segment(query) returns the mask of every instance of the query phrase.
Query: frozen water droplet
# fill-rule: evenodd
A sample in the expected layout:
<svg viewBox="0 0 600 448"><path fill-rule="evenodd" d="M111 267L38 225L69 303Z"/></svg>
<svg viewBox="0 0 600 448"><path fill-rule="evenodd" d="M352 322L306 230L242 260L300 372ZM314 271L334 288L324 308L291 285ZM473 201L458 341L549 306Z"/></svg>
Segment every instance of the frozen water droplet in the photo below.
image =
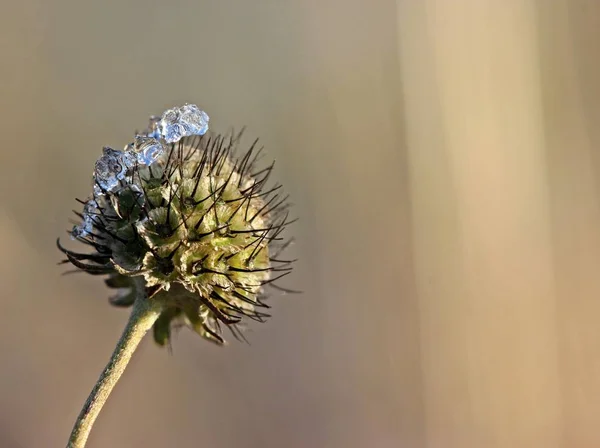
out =
<svg viewBox="0 0 600 448"><path fill-rule="evenodd" d="M111 191L118 185L118 181L117 174L120 170L120 165L115 164L113 160L108 160L105 158L101 158L96 162L95 169L95 175L96 181L99 187L103 190L107 191Z"/></svg>
<svg viewBox="0 0 600 448"><path fill-rule="evenodd" d="M117 150L113 149L109 147L103 147L103 155L120 161L124 165L125 169L122 173L119 174L118 178L122 180L125 176L126 169L134 166L136 162L136 156L126 149L134 146L131 144L126 147L125 151Z"/></svg>
<svg viewBox="0 0 600 448"><path fill-rule="evenodd" d="M83 213L82 212L83 217L82 222L78 225L74 226L71 233L72 239L83 238L89 235L93 230L95 220L100 213L95 200L93 199L84 204Z"/></svg>
<svg viewBox="0 0 600 448"><path fill-rule="evenodd" d="M83 211L84 219L86 218L93 219L100 214L100 211L95 200L96 199L90 199L84 206Z"/></svg>
<svg viewBox="0 0 600 448"><path fill-rule="evenodd" d="M98 183L95 181L93 186L94 194L95 197L102 197L104 194L104 192Z"/></svg>
<svg viewBox="0 0 600 448"><path fill-rule="evenodd" d="M135 154L131 151L127 151L125 152L124 152L122 157L121 159L127 168L131 168L135 166L136 162L136 158Z"/></svg>
<svg viewBox="0 0 600 448"><path fill-rule="evenodd" d="M194 135L202 135L206 133L208 129L208 124L209 118L207 114L199 109L196 105L186 105L182 107L170 109L164 112L158 127L159 131L166 142L171 143L179 141L182 137Z"/></svg>
<svg viewBox="0 0 600 448"><path fill-rule="evenodd" d="M118 151L111 148L105 147L103 151L103 155L96 161L94 175L96 181L101 188L107 191L113 191L119 184L119 180L124 179L126 174L127 167L126 162L127 159L122 151Z"/></svg>
<svg viewBox="0 0 600 448"><path fill-rule="evenodd" d="M187 135L204 135L207 131L209 118L207 114L199 109L196 105L188 104L180 108L181 115L180 116L180 123L184 126Z"/></svg>
<svg viewBox="0 0 600 448"><path fill-rule="evenodd" d="M178 108L170 109L164 112L161 120L159 126L160 131L162 135L166 142L171 143L179 141L184 135L185 130L179 122L179 116L180 116Z"/></svg>
<svg viewBox="0 0 600 448"><path fill-rule="evenodd" d="M85 238L90 233L84 228L83 224L78 225L74 226L71 232L71 240L75 240L79 238Z"/></svg>
<svg viewBox="0 0 600 448"><path fill-rule="evenodd" d="M133 152L137 158L138 163L142 165L150 165L160 157L164 152L164 148L161 142L155 138L140 136L136 136Z"/></svg>

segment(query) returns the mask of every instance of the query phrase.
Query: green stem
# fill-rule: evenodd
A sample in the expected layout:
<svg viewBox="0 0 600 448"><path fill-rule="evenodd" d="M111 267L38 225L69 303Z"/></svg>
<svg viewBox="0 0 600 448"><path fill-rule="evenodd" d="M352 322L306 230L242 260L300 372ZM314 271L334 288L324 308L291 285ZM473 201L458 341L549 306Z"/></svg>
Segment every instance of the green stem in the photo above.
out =
<svg viewBox="0 0 600 448"><path fill-rule="evenodd" d="M123 373L137 347L147 331L151 329L161 312L162 308L160 301L147 298L143 282L140 278L136 285L136 299L129 320L108 364L105 368L87 400L76 421L66 448L84 448L94 423L114 387Z"/></svg>

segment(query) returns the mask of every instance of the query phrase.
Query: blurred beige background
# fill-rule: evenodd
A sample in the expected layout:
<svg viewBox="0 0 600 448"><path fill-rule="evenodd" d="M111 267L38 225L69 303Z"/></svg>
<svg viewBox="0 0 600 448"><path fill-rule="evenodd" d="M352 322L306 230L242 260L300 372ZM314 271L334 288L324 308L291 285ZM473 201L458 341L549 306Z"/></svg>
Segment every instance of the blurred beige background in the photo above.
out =
<svg viewBox="0 0 600 448"><path fill-rule="evenodd" d="M249 334L252 346L235 343L221 350L182 330L174 340L172 355L146 340L98 420L89 447L505 448L600 447L600 127L600 3L593 0L462 0L140 1L30 0L4 3L0 17L0 130L3 142L0 151L0 448L63 447L79 409L108 358L128 314L107 304L108 293L100 279L82 276L62 277L53 240L65 231L75 199L88 194L91 168L103 145L123 146L151 114L187 100L207 109L216 130L247 124L249 136L259 136L278 163L277 175L291 193L301 220L293 230L298 242L291 252L302 259L286 285L303 289L304 295L273 298L274 318Z"/></svg>

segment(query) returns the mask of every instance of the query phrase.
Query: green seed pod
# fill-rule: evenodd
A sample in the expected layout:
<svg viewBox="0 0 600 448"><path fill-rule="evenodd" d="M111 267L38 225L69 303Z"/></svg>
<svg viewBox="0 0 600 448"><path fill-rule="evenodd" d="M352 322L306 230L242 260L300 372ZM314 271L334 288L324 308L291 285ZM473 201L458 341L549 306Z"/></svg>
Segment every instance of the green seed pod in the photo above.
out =
<svg viewBox="0 0 600 448"><path fill-rule="evenodd" d="M126 153L121 152L122 166L113 165L110 169L121 174L109 189L96 178L94 196L86 202L81 217L86 228L76 227L72 233L73 238L92 247L94 252L87 254L73 252L58 244L70 263L83 271L96 275L107 275L106 284L120 292L109 300L115 306L128 307L134 303L133 278L143 276L150 300L164 301L163 311L153 327L154 340L160 345L168 345L173 326L186 325L205 338L219 344L224 343L222 328L228 327L236 338L244 338L239 327L246 318L260 321L269 316L263 310L269 307L263 302L266 287L291 271L291 261L277 261L277 254L288 245L281 236L289 222L287 198L281 195L281 185L265 188L274 165L261 170L256 167L256 160L260 152L255 143L241 158L234 155L241 134L228 136L208 134L201 136L186 136L174 143L163 144L165 149L151 164L142 164L125 158Z"/></svg>

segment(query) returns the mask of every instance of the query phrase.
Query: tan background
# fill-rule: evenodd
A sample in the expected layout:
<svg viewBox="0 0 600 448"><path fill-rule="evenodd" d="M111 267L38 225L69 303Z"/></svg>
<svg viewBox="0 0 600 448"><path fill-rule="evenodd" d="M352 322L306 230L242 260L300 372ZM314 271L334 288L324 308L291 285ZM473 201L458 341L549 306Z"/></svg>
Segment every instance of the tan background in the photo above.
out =
<svg viewBox="0 0 600 448"><path fill-rule="evenodd" d="M297 206L296 253L302 260L287 285L303 288L305 295L274 298L274 318L250 333L251 346L236 343L221 351L184 330L175 340L172 355L146 341L100 417L89 447L316 447L539 448L600 446L600 135L600 3L594 0L497 0L133 1L34 0L3 3L0 18L0 195L0 448L63 447L75 417L127 320L125 311L109 307L101 279L81 276L62 277L53 240L65 231L74 199L88 194L90 170L103 145L123 146L148 115L185 101L196 102L208 111L217 130L247 123L250 135L261 136Z"/></svg>

